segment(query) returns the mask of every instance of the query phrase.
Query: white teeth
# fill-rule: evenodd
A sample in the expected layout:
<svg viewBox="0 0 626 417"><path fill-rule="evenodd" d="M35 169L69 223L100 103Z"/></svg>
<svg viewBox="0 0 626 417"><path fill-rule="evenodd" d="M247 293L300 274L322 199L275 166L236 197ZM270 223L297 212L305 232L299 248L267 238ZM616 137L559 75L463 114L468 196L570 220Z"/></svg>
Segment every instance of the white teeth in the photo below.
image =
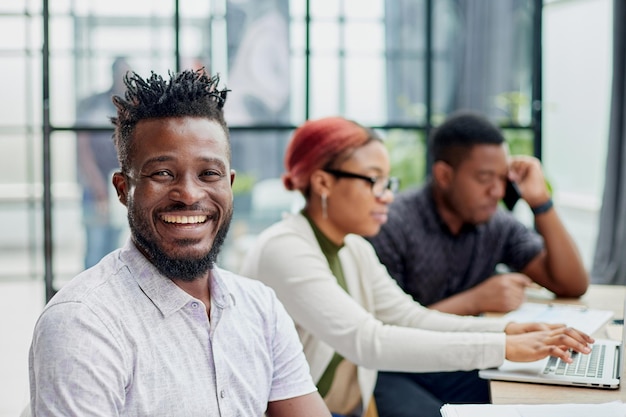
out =
<svg viewBox="0 0 626 417"><path fill-rule="evenodd" d="M207 216L199 216L201 215L193 216L185 216L163 215L162 220L167 223L186 224L192 224L201 223L206 222Z"/></svg>

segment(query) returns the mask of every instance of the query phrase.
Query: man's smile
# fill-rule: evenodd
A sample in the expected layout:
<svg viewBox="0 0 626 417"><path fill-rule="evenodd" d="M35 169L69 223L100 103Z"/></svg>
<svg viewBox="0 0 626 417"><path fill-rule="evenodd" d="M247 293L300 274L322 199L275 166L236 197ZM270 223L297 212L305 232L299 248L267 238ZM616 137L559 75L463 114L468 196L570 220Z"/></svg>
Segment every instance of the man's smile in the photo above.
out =
<svg viewBox="0 0 626 417"><path fill-rule="evenodd" d="M195 215L191 216L181 215L162 215L161 218L165 223L184 224L197 224L206 222L209 216L203 215Z"/></svg>

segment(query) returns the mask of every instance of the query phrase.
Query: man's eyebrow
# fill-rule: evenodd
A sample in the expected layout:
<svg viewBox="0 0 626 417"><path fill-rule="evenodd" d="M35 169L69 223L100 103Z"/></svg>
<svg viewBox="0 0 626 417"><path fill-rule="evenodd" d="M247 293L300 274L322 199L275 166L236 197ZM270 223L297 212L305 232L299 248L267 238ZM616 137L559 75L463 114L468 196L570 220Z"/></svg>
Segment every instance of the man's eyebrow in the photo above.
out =
<svg viewBox="0 0 626 417"><path fill-rule="evenodd" d="M212 157L204 157L200 159L204 162L206 162L212 164L216 164L225 169L226 168L226 164L224 160L222 158Z"/></svg>
<svg viewBox="0 0 626 417"><path fill-rule="evenodd" d="M160 155L148 159L144 161L143 166L148 166L155 163L159 163L173 161L177 159L171 155ZM226 162L221 158L215 157L202 157L195 160L200 161L211 164L216 164L223 168L227 167L226 166Z"/></svg>
<svg viewBox="0 0 626 417"><path fill-rule="evenodd" d="M152 157L146 160L139 166L139 170L141 171L154 165L160 164L166 162L174 160L174 157L167 155L162 155L158 156Z"/></svg>
<svg viewBox="0 0 626 417"><path fill-rule="evenodd" d="M158 163L163 162L170 161L174 159L174 157L167 155L161 155L159 156L153 157L145 161L143 165L145 166L154 163Z"/></svg>

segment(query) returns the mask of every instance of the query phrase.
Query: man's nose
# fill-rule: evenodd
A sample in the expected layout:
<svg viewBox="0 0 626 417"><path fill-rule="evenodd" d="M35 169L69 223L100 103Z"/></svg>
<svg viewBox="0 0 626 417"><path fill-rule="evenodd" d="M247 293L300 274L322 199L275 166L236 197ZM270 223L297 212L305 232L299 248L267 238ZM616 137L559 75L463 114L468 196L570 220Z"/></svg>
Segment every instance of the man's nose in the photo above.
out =
<svg viewBox="0 0 626 417"><path fill-rule="evenodd" d="M506 188L506 180L502 180L504 181L496 181L496 183L491 187L490 192L491 190L491 195L497 198L498 200L503 198L505 194Z"/></svg>
<svg viewBox="0 0 626 417"><path fill-rule="evenodd" d="M183 176L178 179L170 192L170 198L175 201L178 201L187 205L191 205L197 202L203 198L205 194L205 188L201 181L195 176L187 175L189 176Z"/></svg>

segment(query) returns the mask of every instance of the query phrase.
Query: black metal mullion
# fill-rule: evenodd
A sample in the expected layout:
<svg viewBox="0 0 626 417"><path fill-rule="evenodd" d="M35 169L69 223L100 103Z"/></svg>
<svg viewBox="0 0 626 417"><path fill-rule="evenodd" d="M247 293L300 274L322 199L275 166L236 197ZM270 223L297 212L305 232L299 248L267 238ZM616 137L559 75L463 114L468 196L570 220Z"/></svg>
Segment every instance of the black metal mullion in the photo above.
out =
<svg viewBox="0 0 626 417"><path fill-rule="evenodd" d="M50 99L49 46L49 0L43 0L43 45L42 49L43 103L43 153L42 157L43 167L43 215L44 237L44 278L46 302L56 293L53 286L53 252L52 229L51 162L51 154L50 143L52 127L50 121Z"/></svg>
<svg viewBox="0 0 626 417"><path fill-rule="evenodd" d="M533 29L532 76L531 124L534 135L533 145L535 158L542 159L542 31L542 25L543 21L542 16L543 0L534 0L533 21Z"/></svg>
<svg viewBox="0 0 626 417"><path fill-rule="evenodd" d="M424 64L425 78L424 76L425 105L426 109L425 114L424 132L427 152L426 171L425 175L428 176L431 168L432 163L428 146L429 142L428 140L432 127L432 117L433 73L432 69L433 65L432 61L433 57L433 0L426 0L425 7L425 41Z"/></svg>
<svg viewBox="0 0 626 417"><path fill-rule="evenodd" d="M310 48L311 26L310 0L306 0L305 23L305 120L308 120L310 117L310 80L311 52Z"/></svg>
<svg viewBox="0 0 626 417"><path fill-rule="evenodd" d="M174 25L175 37L174 41L175 49L175 64L176 72L181 72L181 64L180 41L180 31L181 27L180 8L180 0L174 0L175 11L174 12Z"/></svg>

